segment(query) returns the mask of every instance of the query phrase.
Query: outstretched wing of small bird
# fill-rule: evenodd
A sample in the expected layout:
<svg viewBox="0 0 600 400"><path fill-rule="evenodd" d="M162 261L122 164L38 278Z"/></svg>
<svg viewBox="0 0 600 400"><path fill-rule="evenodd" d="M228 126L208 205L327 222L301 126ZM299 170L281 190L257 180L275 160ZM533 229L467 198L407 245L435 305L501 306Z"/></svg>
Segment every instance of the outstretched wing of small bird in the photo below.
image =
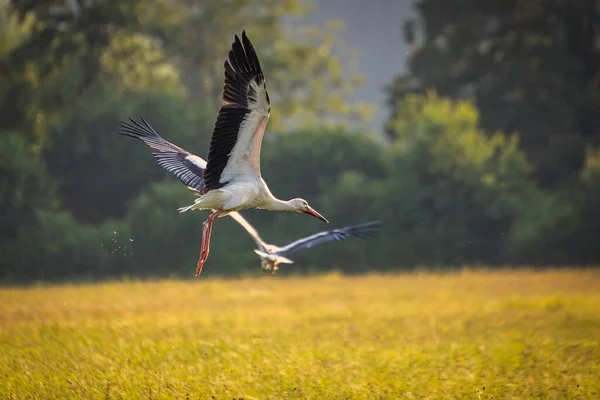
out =
<svg viewBox="0 0 600 400"><path fill-rule="evenodd" d="M205 190L208 191L222 187L233 178L241 175L250 174L260 176L260 157L261 145L265 129L270 113L270 102L263 73L256 53L244 30L241 41L236 34L227 60L224 65L225 71L225 78L222 98L225 104L220 108L211 138L205 177Z"/></svg>
<svg viewBox="0 0 600 400"><path fill-rule="evenodd" d="M364 238L363 239L375 236L379 233L380 221L374 221L366 223L347 227L330 231L321 232L293 242L280 248L275 254L282 255L313 247L317 245L331 241L340 241L352 237Z"/></svg>
<svg viewBox="0 0 600 400"><path fill-rule="evenodd" d="M206 168L206 161L199 157L177 146L162 138L149 124L144 118L141 118L141 123L130 118L130 122L121 122L117 133L143 141L146 145L155 150L152 154L159 165L177 177L183 183L189 187L201 191L204 184L204 172Z"/></svg>
<svg viewBox="0 0 600 400"><path fill-rule="evenodd" d="M243 217L239 213L234 211L228 214L231 217L237 222L246 230L256 243L259 248L260 252L265 252L268 245L262 239L254 227Z"/></svg>

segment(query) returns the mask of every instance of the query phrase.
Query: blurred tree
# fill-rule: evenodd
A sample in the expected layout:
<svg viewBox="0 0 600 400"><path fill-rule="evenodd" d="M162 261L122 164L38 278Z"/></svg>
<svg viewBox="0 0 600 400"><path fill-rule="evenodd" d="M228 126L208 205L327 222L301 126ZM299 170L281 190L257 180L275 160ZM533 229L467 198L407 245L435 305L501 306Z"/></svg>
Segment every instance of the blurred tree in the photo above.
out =
<svg viewBox="0 0 600 400"><path fill-rule="evenodd" d="M11 30L6 33L18 38L13 31L24 30L23 39L5 47L4 68L13 79L7 81L6 96L0 104L0 113L10 120L7 125L16 127L42 154L50 172L56 178L61 207L72 212L78 221L97 222L109 217L118 217L124 214L128 201L136 197L146 181L162 176L141 159L148 156L139 149L130 154L115 130L120 120L132 115L153 115L155 126L165 128L169 126L175 130L174 140L196 133L196 129L209 128L198 123L204 114L196 111L197 117L191 118L192 104L185 100L177 69L168 61L161 44L156 38L140 33L142 26L138 21L136 4L111 1L85 3L58 1L35 2L12 1ZM22 74L19 67L23 65L27 67ZM123 174L128 169L133 173Z"/></svg>
<svg viewBox="0 0 600 400"><path fill-rule="evenodd" d="M135 34L140 28L135 15L135 8L139 1L122 2L115 0L82 3L59 0L34 1L26 0L11 0L9 10L12 22L17 21L17 26L9 26L8 35L12 35L12 31L25 31L19 37L19 41L7 48L0 61L3 88L0 103L0 123L7 128L18 129L39 140L49 120L56 118L56 114L73 104L83 92L93 84L102 68L103 53L113 44L112 38L120 33Z"/></svg>
<svg viewBox="0 0 600 400"><path fill-rule="evenodd" d="M176 143L190 134L197 134L197 141L207 145L214 114L220 95L223 78L223 60L230 44L231 36L242 24L256 31L252 36L255 45L266 48L262 57L264 67L273 70L273 102L281 95L281 106L274 116L270 129L282 129L281 120L291 127L316 121L316 116L354 115L359 108L347 107L341 99L359 82L352 76L345 80L340 62L331 55L332 37L320 29L306 29L300 39L290 36L287 44L280 20L284 16L307 12L300 1L245 0L202 2L153 0L149 2L134 1L126 3L114 0L100 2L52 1L37 2L12 0L6 34L14 38L3 46L2 71L7 72L0 104L0 121L24 134L37 149L43 148L44 158L52 174L58 178L62 207L73 211L78 221L100 221L104 218L123 216L127 201L137 196L148 173L136 176L119 173L129 163L136 163L135 154L128 157L118 141L124 140L108 133L116 128L119 120L130 115L153 115L152 123ZM186 74L185 87L180 83L180 69ZM192 151L204 154L206 149L190 147ZM205 40L221 35L223 40Z"/></svg>
<svg viewBox="0 0 600 400"><path fill-rule="evenodd" d="M179 67L182 79L191 97L216 108L220 105L223 80L223 64L234 35L245 29L258 52L266 77L272 104L272 112L268 130L276 132L295 130L327 121L338 124L349 123L364 127L372 113L371 106L361 103L350 104L346 97L364 81L355 68L351 51L342 43L335 42L338 52L344 54L343 59L335 57L332 52L334 44L333 32L342 26L333 20L322 27L300 27L284 29L281 20L301 17L310 11L309 3L302 0L206 0L202 1L180 0L154 0L155 7L146 7L140 11L140 18L149 30L164 40L166 50L172 59Z"/></svg>
<svg viewBox="0 0 600 400"><path fill-rule="evenodd" d="M401 173L403 185L389 197L399 199L400 209L395 211L403 214L398 233L413 249L413 258L406 261L417 263L421 262L459 264L464 262L497 263L502 260L502 251L508 239L507 235L515 215L515 206L523 188L527 184L528 166L518 149L516 137L508 137L498 133L488 137L478 127L478 113L476 108L467 101L453 102L430 93L426 96L408 95L396 111L396 117L390 124L396 135L395 149L396 155L396 167ZM413 235L407 234L413 230Z"/></svg>
<svg viewBox="0 0 600 400"><path fill-rule="evenodd" d="M598 260L593 234L597 228L597 163L591 155L581 181L583 189L568 198L543 191L529 178L530 169L515 137L502 134L486 135L478 126L478 112L469 101L450 101L431 93L426 96L410 95L398 105L397 118L390 125L396 134L395 142L385 147L362 135L345 131L316 129L265 138L270 141L263 154L266 176L274 193L283 198L303 195L333 223L329 226L304 215L253 210L244 213L269 243L280 244L325 229L377 219L383 220L383 235L368 241L351 240L315 248L295 256L296 264L284 269L281 273L338 268L346 272L470 264L488 265L514 263L523 264ZM2 240L0 277L37 279L90 277L191 275L196 261L204 212L176 213L175 208L191 203L194 197L182 184L151 162L147 148L132 140L129 145L118 145L114 140L124 139L105 133L109 119L116 117L115 108L94 106L83 122L76 119L83 106L77 106L66 116L64 129L50 130L54 145L46 148L50 169L81 171L65 174L62 185L63 198L82 198L90 203L65 206L89 216L109 212L115 205L126 209L122 219L83 224L70 214L37 201L53 198L28 192L45 193L41 161L20 136L5 133L2 137L2 190L0 198L6 210L17 210L17 220L9 220L13 241ZM226 217L215 226L209 275L238 275L260 271L252 240L235 222ZM159 95L119 100L113 104L128 104L124 112L146 110L160 132L168 132L173 123L177 142L194 151L197 134L193 118L176 112L187 109L177 102L186 100ZM61 152L70 133L89 130L90 141L80 141L78 133L68 156ZM85 146L91 142L97 156ZM169 182L156 182L163 176ZM577 239L584 234L590 239Z"/></svg>
<svg viewBox="0 0 600 400"><path fill-rule="evenodd" d="M142 189L161 179L171 179L170 175L154 163L148 148L134 140L115 134L119 121L131 116L145 115L154 128L174 142L203 154L203 148L198 146L198 142L208 143L213 121L204 115L203 111L177 94L147 91L139 93L117 91L114 84L101 82L88 90L77 104L63 111L59 120L49 126L47 134L48 140L43 152L44 159L50 172L58 178L58 190L63 208L71 211L79 222L99 222L106 218L119 218L124 216L129 203L138 197Z"/></svg>
<svg viewBox="0 0 600 400"><path fill-rule="evenodd" d="M595 0L568 1L514 0L495 0L484 2L472 0L420 0L417 4L421 29L417 33L414 20L405 25L405 38L411 47L409 59L409 73L396 79L388 91L394 112L406 93L415 92L423 93L431 87L444 96L459 97L474 97L481 114L481 126L487 131L520 132L520 145L532 163L536 179L546 187L553 188L577 180L579 171L584 165L586 144L600 144L600 115L597 111L600 107L600 9ZM390 135L394 135L394 129L387 129Z"/></svg>
<svg viewBox="0 0 600 400"><path fill-rule="evenodd" d="M126 218L131 231L133 255L134 260L132 274L141 275L156 273L167 275L171 273L184 272L186 266L190 272L198 255L201 233L201 218L196 214L189 213L183 214L175 212L177 208L193 202L193 196L181 183L174 180L155 184L141 194L131 205Z"/></svg>
<svg viewBox="0 0 600 400"><path fill-rule="evenodd" d="M233 35L245 27L259 52L274 105L270 131L289 131L288 135L265 135L263 171L275 195L285 198L302 195L338 227L377 218L384 220L384 234L368 242L348 241L302 253L295 258L300 266L362 271L366 268L471 263L541 263L597 260L598 195L600 186L597 157L590 152L587 166L579 173L583 145L595 143L593 52L585 41L580 44L567 40L582 35L588 25L576 26L555 13L562 9L571 18L583 18L582 2L527 3L465 3L478 12L470 21L461 2L445 15L434 13L440 2L421 1L428 39L419 47L415 23L405 25L407 40L414 40L411 77L398 78L391 92L394 115L387 127L394 141L385 147L359 133L366 109L343 100L360 82L349 60L333 56L332 26L283 29L281 19L309 12L302 0L258 0L38 1L0 0L0 30L0 276L28 278L180 274L190 277L197 255L202 213L177 214L175 208L191 203L193 196L174 178L153 163L145 146L114 134L120 119L143 114L164 137L200 155L205 155L223 83L223 62ZM227 234L214 234L212 274L239 274L259 269L251 238L227 217L215 229ZM247 214L267 241L279 244L329 227L303 215L248 210ZM532 181L531 163L538 180L551 188L570 181L578 190L549 192ZM434 86L447 96L473 96L482 113L469 101L452 101L425 90ZM564 30L564 37L546 37L552 21ZM330 125L346 121L359 122L352 132ZM498 129L523 132L521 137L497 133Z"/></svg>
<svg viewBox="0 0 600 400"><path fill-rule="evenodd" d="M575 259L582 264L597 264L600 259L600 210L599 206L600 202L600 151L596 150L589 153L587 159L586 166L582 171L581 179L583 187L582 193L580 197L580 201L577 205L578 217L575 224L577 231L573 232L566 232L571 234L567 236L569 241L563 244L565 249L570 249L572 253L570 259Z"/></svg>
<svg viewBox="0 0 600 400"><path fill-rule="evenodd" d="M347 177L328 192L326 203L336 207L332 218L337 218L336 212L349 213L353 209L372 218L378 214L385 222L385 233L373 245L376 249L373 260L388 266L393 258L401 265L413 267L420 265L459 265L463 263L500 264L508 262L519 250L511 228L535 207L542 210L527 218L527 226L521 223L519 232L524 240L549 230L562 213L558 213L548 194L538 189L529 179L529 167L515 137L496 133L488 136L478 126L478 112L468 100L455 102L430 93L426 96L409 95L399 103L395 119L389 124L396 138L394 143L388 176L383 180L370 180L360 176Z"/></svg>
<svg viewBox="0 0 600 400"><path fill-rule="evenodd" d="M66 279L89 279L96 280L127 276L134 272L130 236L126 226L120 221L107 220L98 225L87 225L78 223L70 213L51 210L37 210L35 223L18 226L17 243L10 249L14 257L11 263L0 268L0 277L12 280L26 280L30 281Z"/></svg>
<svg viewBox="0 0 600 400"><path fill-rule="evenodd" d="M281 137L271 137L264 140L269 142L262 151L263 173L271 188L281 197L295 196L300 192L310 201L317 201L319 194L324 192L346 171L360 171L367 176L375 178L384 176L383 153L380 145L371 138L363 136L358 132L349 132L344 130L327 128L319 128L300 130Z"/></svg>
<svg viewBox="0 0 600 400"><path fill-rule="evenodd" d="M35 213L38 208L52 206L53 198L53 187L52 182L48 176L39 155L34 153L22 137L12 132L0 132L0 264L5 265L15 260L15 246L19 226L35 223Z"/></svg>
<svg viewBox="0 0 600 400"><path fill-rule="evenodd" d="M597 150L588 152L586 166L582 170L577 190L561 193L560 199L564 205L570 207L571 213L564 215L559 224L554 225L552 230L547 235L525 243L529 246L527 253L528 258L534 257L547 263L550 261L559 265L597 265L600 258L600 210L598 206L600 202L600 152Z"/></svg>
<svg viewBox="0 0 600 400"><path fill-rule="evenodd" d="M349 240L334 246L320 246L294 256L298 263L326 270L334 268L346 272L362 272L377 269L401 268L404 257L402 249L395 237L395 227L398 222L392 207L397 207L398 203L390 198L386 203L386 197L392 193L391 183L394 187L402 186L398 172L389 173L384 166L389 154L383 151L369 162L380 165L385 170L384 175L375 177L356 168L351 167L344 171L324 190L319 198L319 208L335 225L320 228L326 230L374 220L382 221L382 235L368 240ZM317 229L313 223L313 231Z"/></svg>

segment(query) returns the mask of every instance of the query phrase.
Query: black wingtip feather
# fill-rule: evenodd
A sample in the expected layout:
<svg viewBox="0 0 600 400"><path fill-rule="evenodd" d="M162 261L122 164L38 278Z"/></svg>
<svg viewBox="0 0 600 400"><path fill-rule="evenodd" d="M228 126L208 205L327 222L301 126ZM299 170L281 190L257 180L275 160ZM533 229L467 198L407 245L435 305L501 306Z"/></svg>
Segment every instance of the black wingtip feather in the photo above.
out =
<svg viewBox="0 0 600 400"><path fill-rule="evenodd" d="M380 232L381 221L371 221L366 223L365 223L344 228L340 229L338 232L342 234L348 234L360 238L364 239L373 237L378 235Z"/></svg>
<svg viewBox="0 0 600 400"><path fill-rule="evenodd" d="M129 117L129 122L125 121L121 121L117 129L117 133L122 135L132 137L144 141L144 139L153 138L157 135L146 128L142 126L136 121Z"/></svg>
<svg viewBox="0 0 600 400"><path fill-rule="evenodd" d="M220 177L228 161L229 156L236 144L240 128L247 114L251 112L250 105L258 100L257 88L266 90L264 76L256 53L253 46L248 38L245 30L243 30L241 36L235 35L228 54L228 59L224 62L225 78L222 98L227 104L221 108L214 128L209 147L208 162L205 174L205 182L207 190L217 189L223 185L220 181ZM268 94L264 94L269 103Z"/></svg>
<svg viewBox="0 0 600 400"><path fill-rule="evenodd" d="M157 164L176 176L182 183L197 190L202 190L204 183L204 168L188 158L193 155L187 151L163 139L152 127L144 117L140 117L141 123L131 118L127 121L122 121L118 127L117 132L122 135L131 137L142 141L149 147L155 150L152 154Z"/></svg>

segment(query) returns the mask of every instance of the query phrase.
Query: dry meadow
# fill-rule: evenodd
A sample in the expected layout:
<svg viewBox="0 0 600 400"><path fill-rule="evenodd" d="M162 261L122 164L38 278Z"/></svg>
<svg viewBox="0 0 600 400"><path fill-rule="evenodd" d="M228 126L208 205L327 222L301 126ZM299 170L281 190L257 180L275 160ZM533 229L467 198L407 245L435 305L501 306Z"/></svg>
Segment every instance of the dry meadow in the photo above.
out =
<svg viewBox="0 0 600 400"><path fill-rule="evenodd" d="M600 398L600 270L514 271L487 272L466 270L458 273L381 275L346 277L337 274L306 278L267 276L255 279L133 282L116 282L99 284L39 285L31 288L0 288L0 398L5 399L391 399L485 399L520 398L569 399Z"/></svg>

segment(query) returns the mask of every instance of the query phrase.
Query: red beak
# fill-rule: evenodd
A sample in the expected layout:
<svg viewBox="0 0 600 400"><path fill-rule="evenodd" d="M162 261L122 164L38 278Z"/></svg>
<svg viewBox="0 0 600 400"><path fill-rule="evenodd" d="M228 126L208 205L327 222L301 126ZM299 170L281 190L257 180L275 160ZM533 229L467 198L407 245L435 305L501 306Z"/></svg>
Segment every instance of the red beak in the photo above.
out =
<svg viewBox="0 0 600 400"><path fill-rule="evenodd" d="M307 210L303 212L310 215L325 222L325 223L329 223L330 222L315 210L309 206L308 206Z"/></svg>

